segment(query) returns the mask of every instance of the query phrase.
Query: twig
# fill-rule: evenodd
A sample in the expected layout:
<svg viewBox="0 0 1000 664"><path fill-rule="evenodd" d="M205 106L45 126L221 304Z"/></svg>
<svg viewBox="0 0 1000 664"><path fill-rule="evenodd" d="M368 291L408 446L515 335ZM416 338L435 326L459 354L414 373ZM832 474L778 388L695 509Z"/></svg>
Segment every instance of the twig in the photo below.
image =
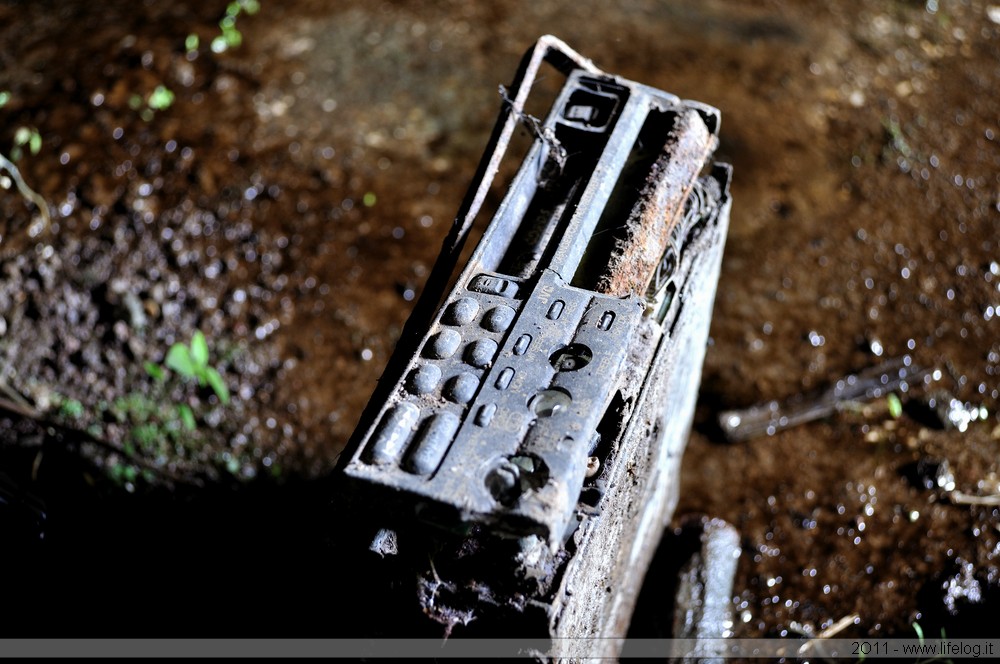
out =
<svg viewBox="0 0 1000 664"><path fill-rule="evenodd" d="M978 496L955 490L948 493L949 500L954 504L979 505L996 506L1000 506L1000 494L995 494L983 496Z"/></svg>
<svg viewBox="0 0 1000 664"><path fill-rule="evenodd" d="M797 656L802 657L815 647L822 648L820 641L831 638L842 631L846 628L856 623L859 617L857 614L850 614L840 619L803 644L797 651Z"/></svg>
<svg viewBox="0 0 1000 664"><path fill-rule="evenodd" d="M909 356L903 356L857 373L845 376L824 391L807 395L798 395L784 403L771 401L740 410L731 410L720 413L719 424L729 441L744 441L758 436L771 435L794 426L832 415L845 403L849 403L848 409L857 409L856 403L882 397L895 390L906 391L910 386L934 377L935 373L912 364Z"/></svg>
<svg viewBox="0 0 1000 664"><path fill-rule="evenodd" d="M551 128L544 126L543 122L534 116L524 111L522 107L518 106L514 100L509 97L506 87L500 84L499 93L503 102L509 106L511 111L536 139L541 140L548 148L549 157L557 164L560 174L564 168L568 157L567 152Z"/></svg>
<svg viewBox="0 0 1000 664"><path fill-rule="evenodd" d="M24 399L24 398L3 381L0 379L0 391L7 395L10 399L0 398L0 409L14 413L30 419L38 420L42 417L39 412L30 406Z"/></svg>
<svg viewBox="0 0 1000 664"><path fill-rule="evenodd" d="M42 223L41 227L36 229L34 223L29 230L29 234L34 237L50 227L51 221L47 203L43 197L29 187L23 179L16 165L8 159L2 154L0 154L0 167L8 172L15 183L22 196L36 205L42 217Z"/></svg>
<svg viewBox="0 0 1000 664"><path fill-rule="evenodd" d="M849 626L855 624L859 618L859 614L850 614L837 621L819 633L815 638L818 639L827 639L831 638L842 631Z"/></svg>

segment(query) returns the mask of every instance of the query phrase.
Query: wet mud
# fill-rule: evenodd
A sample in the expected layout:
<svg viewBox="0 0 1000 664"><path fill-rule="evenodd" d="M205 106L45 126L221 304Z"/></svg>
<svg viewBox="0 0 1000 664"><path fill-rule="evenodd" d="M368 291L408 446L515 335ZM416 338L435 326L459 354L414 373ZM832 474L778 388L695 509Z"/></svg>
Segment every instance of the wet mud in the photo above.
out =
<svg viewBox="0 0 1000 664"><path fill-rule="evenodd" d="M175 634L253 634L238 606L297 606L306 592L336 593L346 585L326 479L372 390L470 181L498 108L497 84L509 82L520 56L539 34L554 33L607 70L720 108L723 119L718 157L734 165L732 222L719 286L694 433L686 455L676 526L699 515L724 518L741 533L742 554L733 591L737 636L815 634L850 614L858 617L843 635L910 635L913 624L981 635L986 615L997 607L1000 495L1000 334L1000 125L994 95L1000 80L1000 9L982 2L627 2L610 9L603 3L327 3L297 0L238 17L243 44L219 54L211 50L226 2L0 4L0 90L11 94L0 112L0 151L9 156L21 126L36 129L42 145L16 162L26 182L49 202L52 225L38 233L37 211L10 187L0 193L0 457L6 495L24 503L17 542L42 529L49 540L28 543L27 607L10 629L49 635L95 628L125 636L165 625ZM841 376L904 355L942 375L933 385L901 393L902 415L882 399L764 438L728 444L715 422L719 412L823 388ZM171 346L190 343L197 329L208 338L208 361L226 384L230 399L165 365ZM360 628L338 604L322 616L301 607L271 618L274 629L303 636ZM670 533L649 578L636 634L663 635ZM944 428L922 405L939 390L987 411L963 430ZM83 617L86 597L111 589L145 612ZM192 610L196 621L164 621L158 593L212 598ZM149 106L159 85L175 95L167 108ZM32 522L29 496L45 505L47 522Z"/></svg>

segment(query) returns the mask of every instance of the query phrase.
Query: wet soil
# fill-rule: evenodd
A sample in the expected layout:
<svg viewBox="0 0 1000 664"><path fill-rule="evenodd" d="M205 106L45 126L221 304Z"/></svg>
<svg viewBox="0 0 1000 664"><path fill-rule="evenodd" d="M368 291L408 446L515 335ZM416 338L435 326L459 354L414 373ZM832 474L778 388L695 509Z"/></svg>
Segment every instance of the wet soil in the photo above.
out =
<svg viewBox="0 0 1000 664"><path fill-rule="evenodd" d="M47 542L28 542L30 607L10 628L49 635L93 628L132 634L166 625L171 634L245 634L255 622L240 606L295 606L310 592L336 597L346 565L328 549L338 530L327 510L327 477L383 367L474 171L498 107L496 85L509 82L522 52L542 33L555 33L608 71L719 107L723 116L719 157L734 164L733 209L695 430L686 456L676 525L698 513L721 517L738 527L744 547L733 595L737 635L811 633L856 613L850 634L909 634L912 623L975 631L997 599L1000 511L993 505L959 505L947 487L926 484L914 464L948 461L956 490L975 497L1000 494L998 401L1000 290L1000 126L994 92L1000 82L1000 10L981 2L626 2L609 11L604 3L327 3L298 0L238 18L244 44L222 54L210 50L226 2L0 4L0 89L12 92L0 115L0 150L9 155L19 126L37 128L42 148L17 162L26 181L51 203L52 227L33 236L36 211L11 189L0 195L0 396L9 415L0 421L0 461L12 495L44 502L48 523L18 522L17 542L44 528ZM750 442L728 444L714 424L717 412L824 387L846 373L904 354L943 373L937 387L990 413L964 431L942 429L918 415L919 394L903 395L906 411L894 419L882 402ZM154 377L174 343L188 343L200 329L232 399L171 370ZM319 636L357 623L322 619L348 611L331 605L329 615L286 609L268 616L275 630ZM158 592L211 599L192 608L193 621L161 622ZM87 614L83 598L108 591L122 597L122 609L105 618ZM162 84L176 95L168 109L150 109L149 97ZM663 600L645 607L647 633L659 633ZM662 576L654 567L647 588L655 599Z"/></svg>

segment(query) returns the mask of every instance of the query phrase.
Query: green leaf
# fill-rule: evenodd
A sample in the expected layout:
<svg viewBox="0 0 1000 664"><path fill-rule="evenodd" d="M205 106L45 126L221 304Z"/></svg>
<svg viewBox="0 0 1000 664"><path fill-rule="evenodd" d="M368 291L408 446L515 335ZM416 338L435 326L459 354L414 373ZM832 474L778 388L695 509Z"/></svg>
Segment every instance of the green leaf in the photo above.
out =
<svg viewBox="0 0 1000 664"><path fill-rule="evenodd" d="M84 407L80 401L73 399L65 399L60 405L60 413L65 416L73 419L81 417L84 413Z"/></svg>
<svg viewBox="0 0 1000 664"><path fill-rule="evenodd" d="M242 35L240 31L234 27L224 27L222 31L222 35L226 43L229 48L236 48L240 46L242 42Z"/></svg>
<svg viewBox="0 0 1000 664"><path fill-rule="evenodd" d="M187 36L185 40L185 47L187 51L192 51L197 50L200 42L199 38L197 34L192 33Z"/></svg>
<svg viewBox="0 0 1000 664"><path fill-rule="evenodd" d="M11 95L9 91L0 91L0 109L7 104L11 98Z"/></svg>
<svg viewBox="0 0 1000 664"><path fill-rule="evenodd" d="M193 411L187 404L182 404L177 407L178 414L185 428L189 431L194 431L197 425Z"/></svg>
<svg viewBox="0 0 1000 664"><path fill-rule="evenodd" d="M29 141L29 148L32 154L36 154L40 151L42 144L42 140L41 136L37 130L33 130L31 134Z"/></svg>
<svg viewBox="0 0 1000 664"><path fill-rule="evenodd" d="M912 625L913 628L918 637L918 639L921 645L924 643L924 634L922 629L918 622L914 622Z"/></svg>
<svg viewBox="0 0 1000 664"><path fill-rule="evenodd" d="M190 354L191 359L196 368L203 368L208 367L209 351L205 335L199 330L194 333L191 341Z"/></svg>
<svg viewBox="0 0 1000 664"><path fill-rule="evenodd" d="M889 414L894 419L899 418L902 414L902 405L899 396L894 393L891 393L886 397Z"/></svg>
<svg viewBox="0 0 1000 664"><path fill-rule="evenodd" d="M32 130L25 126L20 126L15 132L14 139L15 145L24 145L30 141Z"/></svg>
<svg viewBox="0 0 1000 664"><path fill-rule="evenodd" d="M169 108L172 104L175 98L174 93L163 85L158 85L149 96L147 103L150 109L157 110L163 110Z"/></svg>
<svg viewBox="0 0 1000 664"><path fill-rule="evenodd" d="M230 399L230 393L224 381L218 371L214 368L209 367L206 371L205 375L208 383L216 394L223 405L228 404Z"/></svg>
<svg viewBox="0 0 1000 664"><path fill-rule="evenodd" d="M143 365L148 375L149 375L154 379L158 381L164 380L165 376L164 370L158 365L147 360Z"/></svg>
<svg viewBox="0 0 1000 664"><path fill-rule="evenodd" d="M176 343L169 350L165 360L165 365L185 377L191 378L196 376L196 367L192 360L191 355L188 349L184 344Z"/></svg>

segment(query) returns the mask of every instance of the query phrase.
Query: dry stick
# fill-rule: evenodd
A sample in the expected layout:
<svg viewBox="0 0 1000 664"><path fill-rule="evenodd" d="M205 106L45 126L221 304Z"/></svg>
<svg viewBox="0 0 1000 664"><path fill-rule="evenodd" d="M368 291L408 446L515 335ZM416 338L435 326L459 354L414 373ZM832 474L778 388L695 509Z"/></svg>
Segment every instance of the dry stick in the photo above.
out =
<svg viewBox="0 0 1000 664"><path fill-rule="evenodd" d="M858 614L851 614L843 617L822 631L813 638L809 640L798 649L797 656L806 656L809 651L814 647L820 644L821 641L832 637L839 633L849 626L855 624L859 617Z"/></svg>
<svg viewBox="0 0 1000 664"><path fill-rule="evenodd" d="M5 393L10 400L0 397L0 408L16 413L30 419L40 420L40 413L31 407L29 403L15 390L7 384L4 380L0 379L0 392Z"/></svg>
<svg viewBox="0 0 1000 664"><path fill-rule="evenodd" d="M978 505L995 506L1000 506L1000 494L981 496L974 495L955 490L948 493L948 499L954 504Z"/></svg>
<svg viewBox="0 0 1000 664"><path fill-rule="evenodd" d="M816 638L819 639L827 639L834 636L850 625L855 624L859 617L859 614L851 614L842 618L819 633Z"/></svg>

